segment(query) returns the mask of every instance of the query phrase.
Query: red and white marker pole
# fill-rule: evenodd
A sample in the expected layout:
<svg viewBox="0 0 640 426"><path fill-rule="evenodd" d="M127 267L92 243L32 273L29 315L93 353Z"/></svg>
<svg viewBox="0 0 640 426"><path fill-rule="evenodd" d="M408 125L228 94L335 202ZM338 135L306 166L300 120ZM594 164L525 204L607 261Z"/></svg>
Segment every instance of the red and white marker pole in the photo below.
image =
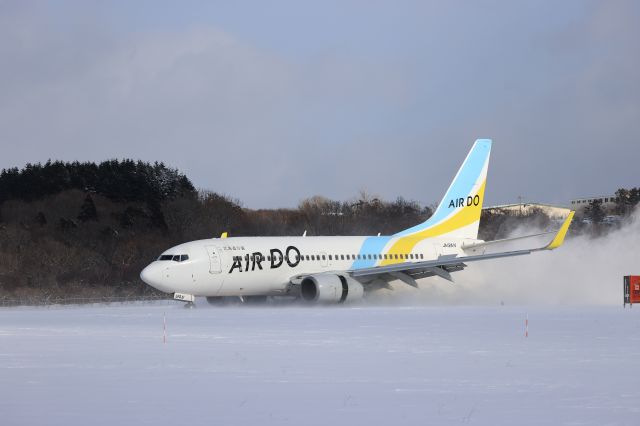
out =
<svg viewBox="0 0 640 426"><path fill-rule="evenodd" d="M528 325L529 323L528 318L528 314L526 314L525 319L525 338L528 338Z"/></svg>
<svg viewBox="0 0 640 426"><path fill-rule="evenodd" d="M166 313L163 313L163 344L166 344Z"/></svg>

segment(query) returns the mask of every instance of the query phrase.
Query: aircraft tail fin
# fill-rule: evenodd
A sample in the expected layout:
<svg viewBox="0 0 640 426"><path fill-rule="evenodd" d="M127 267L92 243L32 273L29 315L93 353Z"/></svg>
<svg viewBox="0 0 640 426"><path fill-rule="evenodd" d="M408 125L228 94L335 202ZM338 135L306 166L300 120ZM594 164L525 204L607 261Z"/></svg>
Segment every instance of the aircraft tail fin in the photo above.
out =
<svg viewBox="0 0 640 426"><path fill-rule="evenodd" d="M399 237L410 237L419 239L444 236L463 238L477 239L480 218L483 202L492 141L488 139L479 139L475 142L433 215L427 221L393 235Z"/></svg>

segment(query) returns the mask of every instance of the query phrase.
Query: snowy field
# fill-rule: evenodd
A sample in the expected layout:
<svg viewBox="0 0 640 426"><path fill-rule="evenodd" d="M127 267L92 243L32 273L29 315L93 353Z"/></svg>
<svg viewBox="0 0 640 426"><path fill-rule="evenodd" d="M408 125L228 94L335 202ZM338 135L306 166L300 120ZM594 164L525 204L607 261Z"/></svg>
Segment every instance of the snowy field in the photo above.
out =
<svg viewBox="0 0 640 426"><path fill-rule="evenodd" d="M320 308L286 307L210 307L201 303L196 310L186 310L176 303L145 305L0 309L0 425L118 425L122 424L221 425L437 425L460 424L497 425L640 425L640 307L623 310L621 306L521 306L447 307L441 306L387 307L363 306ZM163 345L163 314L167 320L167 343ZM529 338L524 338L524 319L529 314Z"/></svg>

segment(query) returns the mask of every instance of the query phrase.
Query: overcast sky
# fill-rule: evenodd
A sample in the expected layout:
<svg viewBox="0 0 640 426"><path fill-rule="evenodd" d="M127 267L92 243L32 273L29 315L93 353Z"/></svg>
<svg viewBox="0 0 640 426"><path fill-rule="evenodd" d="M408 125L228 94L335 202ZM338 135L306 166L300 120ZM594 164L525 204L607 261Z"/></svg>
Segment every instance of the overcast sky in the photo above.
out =
<svg viewBox="0 0 640 426"><path fill-rule="evenodd" d="M529 201L564 203L573 197L613 193L618 188L640 185L640 1L343 1L173 1L67 1L37 2L0 0L0 169L53 159L91 161L125 157L166 163L183 171L198 187L228 194L252 208L296 206L300 200L317 194L345 201L364 190L390 200L400 196L428 205L439 200L476 137L494 139L486 204L517 202L518 195Z"/></svg>

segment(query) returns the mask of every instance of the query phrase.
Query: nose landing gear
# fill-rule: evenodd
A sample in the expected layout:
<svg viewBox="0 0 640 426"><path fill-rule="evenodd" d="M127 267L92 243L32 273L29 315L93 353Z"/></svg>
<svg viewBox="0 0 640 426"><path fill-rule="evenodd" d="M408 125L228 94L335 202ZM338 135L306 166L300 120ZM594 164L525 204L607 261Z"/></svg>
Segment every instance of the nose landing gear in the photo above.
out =
<svg viewBox="0 0 640 426"><path fill-rule="evenodd" d="M174 299L182 301L186 303L184 307L188 309L196 308L195 307L195 296L190 294L174 293Z"/></svg>

